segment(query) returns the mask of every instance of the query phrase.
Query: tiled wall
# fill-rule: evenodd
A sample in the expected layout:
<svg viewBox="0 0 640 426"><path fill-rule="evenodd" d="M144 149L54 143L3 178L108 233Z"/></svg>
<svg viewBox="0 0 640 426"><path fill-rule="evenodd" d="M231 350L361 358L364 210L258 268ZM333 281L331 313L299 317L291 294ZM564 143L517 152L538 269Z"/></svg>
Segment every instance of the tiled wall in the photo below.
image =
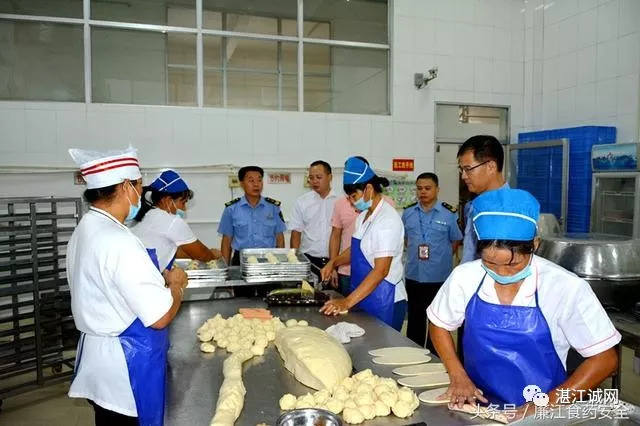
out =
<svg viewBox="0 0 640 426"><path fill-rule="evenodd" d="M525 81L524 124L527 129L566 127L581 125L612 125L618 127L618 142L637 142L639 138L640 110L640 0L529 0L526 5L525 60Z"/></svg>

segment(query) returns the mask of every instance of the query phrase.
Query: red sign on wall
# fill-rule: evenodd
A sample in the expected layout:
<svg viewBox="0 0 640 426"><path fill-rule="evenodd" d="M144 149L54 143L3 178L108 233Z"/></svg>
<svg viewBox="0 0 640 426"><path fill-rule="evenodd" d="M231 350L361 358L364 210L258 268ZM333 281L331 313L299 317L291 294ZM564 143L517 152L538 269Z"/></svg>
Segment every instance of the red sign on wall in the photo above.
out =
<svg viewBox="0 0 640 426"><path fill-rule="evenodd" d="M395 171L414 171L414 159L393 159L392 162L392 170Z"/></svg>

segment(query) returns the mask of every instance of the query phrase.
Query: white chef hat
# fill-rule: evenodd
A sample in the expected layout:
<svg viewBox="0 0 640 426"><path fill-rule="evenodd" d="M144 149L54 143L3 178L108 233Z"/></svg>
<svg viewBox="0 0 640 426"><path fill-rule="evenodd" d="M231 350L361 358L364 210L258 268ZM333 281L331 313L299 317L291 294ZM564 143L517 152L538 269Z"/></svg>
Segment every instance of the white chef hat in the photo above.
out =
<svg viewBox="0 0 640 426"><path fill-rule="evenodd" d="M95 151L80 149L69 149L69 153L72 158L80 167L81 174L87 184L88 189L102 188L123 182L125 179L134 180L141 178L136 149L130 147L124 150Z"/></svg>

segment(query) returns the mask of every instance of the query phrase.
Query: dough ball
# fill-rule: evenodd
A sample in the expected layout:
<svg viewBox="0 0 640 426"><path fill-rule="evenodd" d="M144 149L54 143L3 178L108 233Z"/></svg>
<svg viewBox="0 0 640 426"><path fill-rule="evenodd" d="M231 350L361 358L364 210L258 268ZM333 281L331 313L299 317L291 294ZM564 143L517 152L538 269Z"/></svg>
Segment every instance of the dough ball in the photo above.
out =
<svg viewBox="0 0 640 426"><path fill-rule="evenodd" d="M333 396L333 398L343 401L347 400L349 397L349 391L345 388L341 386L339 386L334 389Z"/></svg>
<svg viewBox="0 0 640 426"><path fill-rule="evenodd" d="M302 320L298 321L297 325L300 326L307 326L309 325L307 321L305 320Z"/></svg>
<svg viewBox="0 0 640 426"><path fill-rule="evenodd" d="M365 384L371 386L371 388L373 388L377 385L378 381L378 378L374 376L370 377L368 377L360 381L360 383Z"/></svg>
<svg viewBox="0 0 640 426"><path fill-rule="evenodd" d="M207 322L200 327L197 330L197 334L199 334L208 330L210 328Z"/></svg>
<svg viewBox="0 0 640 426"><path fill-rule="evenodd" d="M365 420L370 420L376 417L376 411L375 407L372 403L371 405L363 405L358 407L359 410L362 414Z"/></svg>
<svg viewBox="0 0 640 426"><path fill-rule="evenodd" d="M366 369L353 375L353 378L360 381L373 376L372 370L370 369Z"/></svg>
<svg viewBox="0 0 640 426"><path fill-rule="evenodd" d="M231 332L228 336L228 340L230 343L235 342L239 342L240 340L239 334L237 333L235 333L231 334Z"/></svg>
<svg viewBox="0 0 640 426"><path fill-rule="evenodd" d="M228 340L226 339L221 339L216 342L219 347L224 349L225 348L228 346Z"/></svg>
<svg viewBox="0 0 640 426"><path fill-rule="evenodd" d="M339 414L344 408L344 402L334 398L330 398L326 403L326 405L327 409L335 414Z"/></svg>
<svg viewBox="0 0 640 426"><path fill-rule="evenodd" d="M295 408L296 407L297 399L294 395L290 394L285 394L284 396L280 398L279 403L280 409L284 411L291 410Z"/></svg>
<svg viewBox="0 0 640 426"><path fill-rule="evenodd" d="M212 344L207 342L205 342L200 345L200 350L203 352L207 353L211 353L215 352L215 345Z"/></svg>
<svg viewBox="0 0 640 426"><path fill-rule="evenodd" d="M276 333L275 332L270 330L271 331L267 331L266 336L269 342L275 340Z"/></svg>
<svg viewBox="0 0 640 426"><path fill-rule="evenodd" d="M412 415L414 410L412 410L409 402L401 400L398 400L394 406L392 407L392 411L394 415L401 418L405 418L410 416Z"/></svg>
<svg viewBox="0 0 640 426"><path fill-rule="evenodd" d="M372 397L371 393L367 392L362 392L364 393L358 393L356 397L355 398L356 403L360 406L367 405L371 405L374 403L374 399Z"/></svg>
<svg viewBox="0 0 640 426"><path fill-rule="evenodd" d="M396 382L394 379L390 378L380 378L378 381L378 385L384 385L390 388L395 391L397 388L398 387Z"/></svg>
<svg viewBox="0 0 640 426"><path fill-rule="evenodd" d="M238 351L242 348L239 342L235 341L236 342L229 342L229 343L226 348L227 351L233 353Z"/></svg>
<svg viewBox="0 0 640 426"><path fill-rule="evenodd" d="M296 405L296 409L309 408L314 408L315 404L315 400L312 394L307 394L303 396L298 398Z"/></svg>
<svg viewBox="0 0 640 426"><path fill-rule="evenodd" d="M358 406L358 404L352 399L348 399L344 401L344 407L347 408L357 408Z"/></svg>
<svg viewBox="0 0 640 426"><path fill-rule="evenodd" d="M240 344L241 348L244 349L251 350L253 345L252 346L252 342L249 340L242 340Z"/></svg>
<svg viewBox="0 0 640 426"><path fill-rule="evenodd" d="M414 392L410 389L406 387L403 387L398 390L398 400L407 402L411 403L413 400L413 396L415 396Z"/></svg>
<svg viewBox="0 0 640 426"><path fill-rule="evenodd" d="M343 411L342 416L344 421L349 424L359 424L363 422L364 421L364 417L360 411L356 408L345 408Z"/></svg>
<svg viewBox="0 0 640 426"><path fill-rule="evenodd" d="M251 352L256 356L260 356L264 355L265 349L265 348L266 347L262 346L255 345L251 347Z"/></svg>
<svg viewBox="0 0 640 426"><path fill-rule="evenodd" d="M383 417L388 416L391 412L391 410L389 406L383 402L379 400L377 400L374 405L375 409L376 416L379 417Z"/></svg>
<svg viewBox="0 0 640 426"><path fill-rule="evenodd" d="M330 398L330 394L328 390L324 389L316 392L313 395L316 402L316 403L321 404L326 404L326 403Z"/></svg>
<svg viewBox="0 0 640 426"><path fill-rule="evenodd" d="M392 392L386 392L379 395L379 400L386 404L387 406L392 407L395 405L398 399L396 393Z"/></svg>
<svg viewBox="0 0 640 426"><path fill-rule="evenodd" d="M392 389L385 385L379 384L374 389L374 393L378 396L380 396L382 393L391 392L389 393L394 392Z"/></svg>
<svg viewBox="0 0 640 426"><path fill-rule="evenodd" d="M292 327L297 325L298 323L299 322L295 319L290 319L285 322L286 327Z"/></svg>
<svg viewBox="0 0 640 426"><path fill-rule="evenodd" d="M364 393L369 393L373 392L373 387L370 385L363 383L361 384L360 384L356 387L355 391L357 394Z"/></svg>
<svg viewBox="0 0 640 426"><path fill-rule="evenodd" d="M351 377L346 377L340 384L340 385L349 390L351 390L354 388L355 382L353 378Z"/></svg>
<svg viewBox="0 0 640 426"><path fill-rule="evenodd" d="M257 337L255 340L254 345L266 347L268 344L268 340L266 336L264 337Z"/></svg>
<svg viewBox="0 0 640 426"><path fill-rule="evenodd" d="M208 342L212 340L214 335L212 331L208 329L199 334L198 332L198 339L202 342Z"/></svg>

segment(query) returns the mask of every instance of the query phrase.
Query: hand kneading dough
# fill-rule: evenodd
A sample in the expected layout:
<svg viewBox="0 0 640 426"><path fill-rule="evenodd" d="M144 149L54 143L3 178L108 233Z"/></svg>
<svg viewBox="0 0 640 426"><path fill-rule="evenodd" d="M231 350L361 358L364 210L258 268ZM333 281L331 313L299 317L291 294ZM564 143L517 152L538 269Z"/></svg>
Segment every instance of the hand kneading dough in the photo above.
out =
<svg viewBox="0 0 640 426"><path fill-rule="evenodd" d="M324 389L331 389L351 374L352 366L351 359L342 345L324 331L314 327L306 326L296 326L279 330L276 336L275 344L284 362L285 368L292 372L298 381L307 386L317 390Z"/></svg>
<svg viewBox="0 0 640 426"><path fill-rule="evenodd" d="M215 352L215 345L211 344L212 343L205 342L200 345L200 350L203 352L207 353L211 353Z"/></svg>
<svg viewBox="0 0 640 426"><path fill-rule="evenodd" d="M359 424L363 422L364 421L364 417L362 413L356 408L344 408L342 416L345 422L351 424Z"/></svg>
<svg viewBox="0 0 640 426"><path fill-rule="evenodd" d="M294 395L290 394L286 394L280 399L279 403L280 409L285 411L288 410L292 410L296 407L297 399Z"/></svg>

